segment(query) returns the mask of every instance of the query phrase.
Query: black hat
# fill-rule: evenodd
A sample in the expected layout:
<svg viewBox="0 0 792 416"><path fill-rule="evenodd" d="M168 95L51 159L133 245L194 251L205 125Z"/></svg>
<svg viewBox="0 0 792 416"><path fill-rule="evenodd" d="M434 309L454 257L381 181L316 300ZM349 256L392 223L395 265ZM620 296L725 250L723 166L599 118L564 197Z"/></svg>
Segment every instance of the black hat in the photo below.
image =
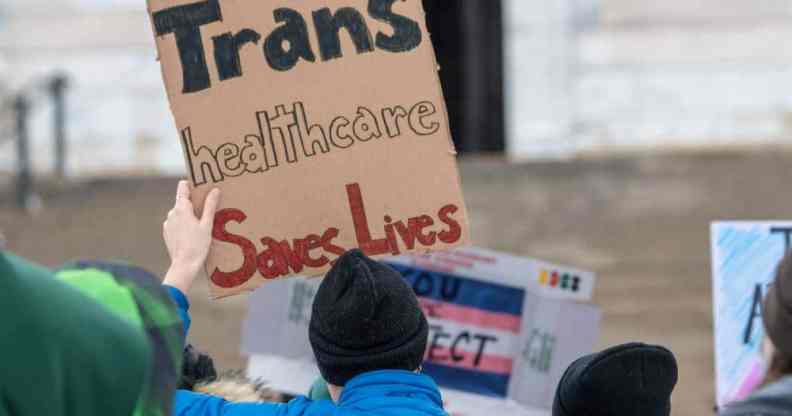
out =
<svg viewBox="0 0 792 416"><path fill-rule="evenodd" d="M341 387L358 374L379 370L417 370L422 363L428 336L428 324L412 289L398 272L387 266L368 258L360 250L353 250L340 257L321 283L314 301L309 332L309 337L321 374L328 383Z"/></svg>
<svg viewBox="0 0 792 416"><path fill-rule="evenodd" d="M677 364L672 352L662 347L636 343L632 343L611 348L599 353L580 358L567 369L557 388L553 408L553 416L668 416L670 412L670 398L678 378Z"/></svg>

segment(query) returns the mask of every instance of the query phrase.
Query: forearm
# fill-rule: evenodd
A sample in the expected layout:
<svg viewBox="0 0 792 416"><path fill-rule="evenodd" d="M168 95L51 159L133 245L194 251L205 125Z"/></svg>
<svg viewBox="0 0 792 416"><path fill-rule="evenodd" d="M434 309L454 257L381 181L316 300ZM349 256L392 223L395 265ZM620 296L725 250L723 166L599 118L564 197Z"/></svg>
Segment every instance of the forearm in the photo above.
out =
<svg viewBox="0 0 792 416"><path fill-rule="evenodd" d="M163 281L163 284L179 289L184 294L188 293L193 282L201 272L202 268L202 263L198 262L190 263L185 262L179 263L172 263L167 272Z"/></svg>

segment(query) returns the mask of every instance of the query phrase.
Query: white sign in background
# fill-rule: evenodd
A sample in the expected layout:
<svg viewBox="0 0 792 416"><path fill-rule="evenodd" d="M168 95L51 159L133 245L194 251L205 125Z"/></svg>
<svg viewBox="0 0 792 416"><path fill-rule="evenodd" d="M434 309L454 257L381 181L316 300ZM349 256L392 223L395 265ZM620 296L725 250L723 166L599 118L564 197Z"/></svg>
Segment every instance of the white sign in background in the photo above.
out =
<svg viewBox="0 0 792 416"><path fill-rule="evenodd" d="M764 330L761 318L762 300L773 280L778 263L789 248L792 237L792 222L718 222L711 225L714 332L717 406L721 407L731 402L744 399L762 382L765 367L761 352Z"/></svg>

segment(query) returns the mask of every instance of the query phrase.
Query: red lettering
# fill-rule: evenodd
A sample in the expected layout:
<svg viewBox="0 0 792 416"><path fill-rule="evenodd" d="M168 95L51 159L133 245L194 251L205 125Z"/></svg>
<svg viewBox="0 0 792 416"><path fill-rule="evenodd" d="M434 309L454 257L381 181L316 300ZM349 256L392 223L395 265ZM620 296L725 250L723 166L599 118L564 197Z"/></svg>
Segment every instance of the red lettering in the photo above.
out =
<svg viewBox="0 0 792 416"><path fill-rule="evenodd" d="M210 279L216 285L222 288L231 288L241 286L251 279L256 272L256 248L253 242L244 237L230 233L225 228L229 222L243 223L248 217L241 210L235 209L224 209L216 213L212 234L214 239L223 242L237 245L241 249L244 259L243 263L239 269L231 272L224 272L216 268L211 274Z"/></svg>
<svg viewBox="0 0 792 416"><path fill-rule="evenodd" d="M302 240L303 254L304 264L309 267L316 268L322 267L329 263L329 259L324 255L318 258L313 258L311 255L311 251L322 248L322 242L321 237L315 234L308 235L305 240Z"/></svg>
<svg viewBox="0 0 792 416"><path fill-rule="evenodd" d="M434 246L437 240L437 233L432 231L427 234L422 233L425 229L434 225L434 221L429 215L424 215L419 217L409 219L408 223L408 227L413 235L417 238L420 243L425 246Z"/></svg>
<svg viewBox="0 0 792 416"><path fill-rule="evenodd" d="M256 250L256 245L245 237L228 232L225 227L231 222L243 223L247 218L246 214L238 209L224 209L217 213L212 234L215 240L239 246L244 258L242 265L235 271L225 272L216 268L211 274L211 279L214 284L223 288L232 288L246 284L258 271L264 279L274 279L294 273L301 273L306 268L321 268L335 263L330 254L341 257L347 250L333 243L340 233L339 228L328 228L322 235L310 234L301 239L285 240L278 241L270 237L260 238L264 249L258 254ZM461 239L463 231L459 221L452 216L460 210L457 206L450 204L443 207L437 212L439 220L429 215L420 215L404 221L394 221L390 215L384 216L384 229L385 238L373 239L368 220L359 183L346 185L348 199L358 245L367 255L400 254L402 246L408 250L415 250L417 246L432 247L439 240L447 244L453 244ZM431 229L439 223L445 224L445 228L437 231Z"/></svg>
<svg viewBox="0 0 792 416"><path fill-rule="evenodd" d="M282 253L278 242L270 237L263 237L261 241L265 249L258 255L258 269L261 275L267 279L273 279L288 274L289 269L288 268L287 260Z"/></svg>
<svg viewBox="0 0 792 416"><path fill-rule="evenodd" d="M280 248L282 255L286 260L289 267L296 273L300 273L303 269L303 260L304 258L300 256L297 240L295 240L295 250L292 250L287 240L283 240L285 241L280 242Z"/></svg>
<svg viewBox="0 0 792 416"><path fill-rule="evenodd" d="M446 230L442 231L438 234L438 238L443 242L447 244L452 244L457 242L461 239L462 233L462 228L458 221L457 221L450 216L459 210L459 208L452 204L444 206L438 213L438 216L441 222L445 223L449 228Z"/></svg>
<svg viewBox="0 0 792 416"><path fill-rule="evenodd" d="M401 253L398 242L396 234L394 227L392 223L392 218L389 216L385 216L384 219L386 223L384 230L391 250L391 255L398 255Z"/></svg>
<svg viewBox="0 0 792 416"><path fill-rule="evenodd" d="M412 250L415 248L416 240L416 236L409 227L405 225L403 221L397 221L394 225L406 247L408 250Z"/></svg>
<svg viewBox="0 0 792 416"><path fill-rule="evenodd" d="M340 230L336 228L329 228L324 234L321 239L321 243L323 250L329 253L334 254L339 257L346 253L347 250L332 243L332 240L338 237Z"/></svg>
<svg viewBox="0 0 792 416"><path fill-rule="evenodd" d="M350 209L357 238L358 246L364 253L370 256L379 255L387 253L390 249L387 239L383 239L373 240L371 235L359 184L355 183L346 186Z"/></svg>

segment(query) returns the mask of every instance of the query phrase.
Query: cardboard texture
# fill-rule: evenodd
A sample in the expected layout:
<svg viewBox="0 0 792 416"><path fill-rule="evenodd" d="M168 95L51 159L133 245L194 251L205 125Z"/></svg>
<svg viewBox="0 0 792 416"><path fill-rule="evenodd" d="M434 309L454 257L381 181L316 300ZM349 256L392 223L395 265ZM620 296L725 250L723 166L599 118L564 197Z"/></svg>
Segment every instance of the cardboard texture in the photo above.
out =
<svg viewBox="0 0 792 416"><path fill-rule="evenodd" d="M717 406L721 407L735 401L744 399L762 383L765 374L765 365L762 355L762 345L764 330L761 316L763 299L775 276L776 269L785 252L791 248L792 234L792 222L714 222L711 227L715 366Z"/></svg>
<svg viewBox="0 0 792 416"><path fill-rule="evenodd" d="M148 0L164 81L184 151L188 174L195 188L192 201L199 207L212 187L220 187L224 194L215 223L213 247L207 265L214 297L228 296L255 289L267 281L298 274L312 276L324 273L335 258L346 250L359 246L369 255L377 256L448 248L469 242L468 223L434 53L420 0L307 0L298 2L279 0Z"/></svg>
<svg viewBox="0 0 792 416"><path fill-rule="evenodd" d="M434 253L430 257L446 259L443 264L449 265L448 259L466 260L480 266L459 263L456 270L439 270L437 262L427 263L424 255L409 255L384 260L401 273L414 290L430 323L430 331L423 371L432 376L444 390L457 392L461 402L466 397L490 397L493 404L502 405L508 400L514 400L529 408L550 409L556 384L569 364L575 359L592 352L599 333L601 313L595 306L569 301L560 290L548 292L534 282L545 262L472 247ZM314 363L308 333L312 302L321 281L306 279L292 279L271 284L251 295L249 312L243 328L243 351L251 356L251 375L267 377L274 388L294 389L293 377L273 378L273 374L289 374L299 367L307 372L300 379L308 379L318 374L315 368L298 363ZM553 266L564 274L585 276L583 285L593 284L594 274L561 266ZM460 406L463 414L482 414Z"/></svg>

